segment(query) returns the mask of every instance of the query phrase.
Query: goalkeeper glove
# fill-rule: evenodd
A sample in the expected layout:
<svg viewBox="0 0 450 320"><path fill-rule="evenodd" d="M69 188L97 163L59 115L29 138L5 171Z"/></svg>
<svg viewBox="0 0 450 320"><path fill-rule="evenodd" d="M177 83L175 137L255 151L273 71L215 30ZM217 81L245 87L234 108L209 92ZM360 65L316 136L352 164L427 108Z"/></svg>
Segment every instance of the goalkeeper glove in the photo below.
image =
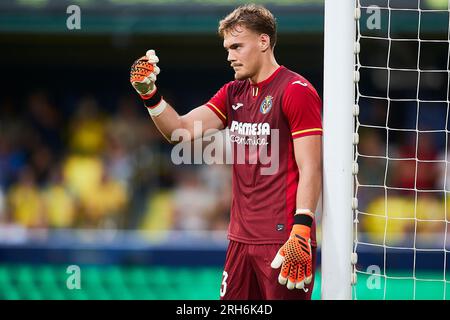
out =
<svg viewBox="0 0 450 320"><path fill-rule="evenodd" d="M156 55L154 50L147 50L146 55L136 60L133 64L131 68L130 75L130 81L135 90L140 94L143 99L147 99L152 96L156 89L155 83L156 77L160 72L159 68L156 64L160 61Z"/></svg>
<svg viewBox="0 0 450 320"><path fill-rule="evenodd" d="M158 93L155 83L157 75L161 72L159 68L156 64L160 61L156 55L154 50L148 50L145 55L134 62L131 68L130 75L130 81L132 85L144 101L144 105L146 106L149 113L153 118L161 114L167 106L167 104Z"/></svg>
<svg viewBox="0 0 450 320"><path fill-rule="evenodd" d="M311 227L314 217L313 213L309 210L305 209L298 209L294 217L294 224L289 238L286 242L280 249L271 264L271 268L278 269L281 265L281 270L278 278L278 282L283 285L287 284L287 288L291 290L295 288L299 289L303 289L305 284L311 283L312 279L312 258L311 241L310 237Z"/></svg>

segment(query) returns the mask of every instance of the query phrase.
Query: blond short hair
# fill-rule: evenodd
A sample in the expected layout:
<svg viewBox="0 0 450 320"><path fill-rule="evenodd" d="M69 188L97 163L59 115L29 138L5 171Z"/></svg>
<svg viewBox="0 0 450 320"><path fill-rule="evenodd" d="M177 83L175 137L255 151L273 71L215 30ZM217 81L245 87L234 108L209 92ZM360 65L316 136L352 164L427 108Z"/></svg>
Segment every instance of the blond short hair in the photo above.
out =
<svg viewBox="0 0 450 320"><path fill-rule="evenodd" d="M260 34L265 34L269 35L271 48L273 49L276 43L277 38L276 31L276 19L270 11L261 5L251 4L247 4L238 7L219 22L218 34L223 38L225 33L239 26L243 26L250 30Z"/></svg>

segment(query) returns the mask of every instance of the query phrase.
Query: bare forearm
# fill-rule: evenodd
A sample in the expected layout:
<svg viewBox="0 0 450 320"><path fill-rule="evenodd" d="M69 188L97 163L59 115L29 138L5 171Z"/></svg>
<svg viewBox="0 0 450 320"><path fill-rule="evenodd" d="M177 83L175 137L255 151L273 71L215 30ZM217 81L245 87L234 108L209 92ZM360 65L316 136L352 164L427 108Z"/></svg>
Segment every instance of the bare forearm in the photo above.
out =
<svg viewBox="0 0 450 320"><path fill-rule="evenodd" d="M315 212L322 188L322 171L320 166L316 166L318 167L304 168L301 173L297 191L296 205L297 203L297 209L309 209L313 212Z"/></svg>
<svg viewBox="0 0 450 320"><path fill-rule="evenodd" d="M195 108L185 115L180 116L169 104L161 113L156 116L152 116L153 121L158 129L167 140L172 143L176 143L184 141L190 141L201 137L204 132L209 129L222 129L223 127L222 121L216 116L214 112L204 105Z"/></svg>
<svg viewBox="0 0 450 320"><path fill-rule="evenodd" d="M173 132L177 129L183 129L183 122L181 117L171 105L167 104L167 106L163 112L157 116L151 116L151 118L160 132L169 142L174 143L171 138Z"/></svg>

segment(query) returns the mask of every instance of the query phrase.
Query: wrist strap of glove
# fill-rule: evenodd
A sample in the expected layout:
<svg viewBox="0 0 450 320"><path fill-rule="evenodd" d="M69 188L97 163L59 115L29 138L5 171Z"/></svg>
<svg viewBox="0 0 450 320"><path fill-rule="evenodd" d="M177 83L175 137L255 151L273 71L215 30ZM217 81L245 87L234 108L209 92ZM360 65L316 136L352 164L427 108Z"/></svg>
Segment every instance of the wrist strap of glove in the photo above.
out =
<svg viewBox="0 0 450 320"><path fill-rule="evenodd" d="M144 95L141 95L142 100L143 98L144 105L148 108L152 108L158 104L161 100L162 98L157 89L156 87L153 91Z"/></svg>
<svg viewBox="0 0 450 320"><path fill-rule="evenodd" d="M159 93L156 87L155 90L149 94L144 95L140 95L149 113L152 117L156 117L157 116L163 112L167 106L167 104L163 99L163 98Z"/></svg>
<svg viewBox="0 0 450 320"><path fill-rule="evenodd" d="M308 209L297 209L295 214L294 217L294 224L298 224L307 226L307 227L311 228L314 218L314 213L313 213Z"/></svg>

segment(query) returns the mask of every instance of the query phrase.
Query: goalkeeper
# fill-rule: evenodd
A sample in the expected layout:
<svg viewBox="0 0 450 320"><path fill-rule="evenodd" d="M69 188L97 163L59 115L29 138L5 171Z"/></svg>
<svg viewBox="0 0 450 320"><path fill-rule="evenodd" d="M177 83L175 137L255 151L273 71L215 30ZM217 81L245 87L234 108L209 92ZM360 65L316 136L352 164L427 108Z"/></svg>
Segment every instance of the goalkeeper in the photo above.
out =
<svg viewBox="0 0 450 320"><path fill-rule="evenodd" d="M130 81L142 98L152 119L159 130L170 142L173 131L181 128L189 131L194 140L194 121L201 121L203 130L228 128L235 157L237 148L245 148L245 163L241 164L234 158L230 224L228 230L229 245L227 251L220 293L221 299L310 299L313 287L316 256L315 212L322 186L322 165L321 142L322 133L321 112L321 101L315 89L305 78L277 63L274 56L274 47L276 43L276 23L272 13L262 6L252 4L239 7L222 20L219 25L219 33L223 38L223 45L228 54L228 60L235 73L235 80L226 84L206 103L181 116L163 99L156 85L156 80L160 70L157 65L159 61L154 50L150 50L132 65ZM256 138L264 133L267 137L269 144L278 144L278 168L271 174L262 174L263 164L258 160L256 164L248 158L255 155L247 142L247 138Z"/></svg>

